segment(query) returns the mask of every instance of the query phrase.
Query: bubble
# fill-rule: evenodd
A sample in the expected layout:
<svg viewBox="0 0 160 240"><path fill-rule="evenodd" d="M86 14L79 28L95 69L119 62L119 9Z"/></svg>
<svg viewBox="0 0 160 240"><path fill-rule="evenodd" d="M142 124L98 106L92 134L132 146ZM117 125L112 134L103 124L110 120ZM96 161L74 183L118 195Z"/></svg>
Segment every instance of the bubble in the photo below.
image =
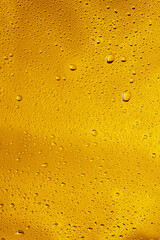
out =
<svg viewBox="0 0 160 240"><path fill-rule="evenodd" d="M92 130L92 134L93 136L97 136L97 130Z"/></svg>
<svg viewBox="0 0 160 240"><path fill-rule="evenodd" d="M128 90L123 93L122 94L122 99L124 102L128 102L131 98L131 94Z"/></svg>
<svg viewBox="0 0 160 240"><path fill-rule="evenodd" d="M114 55L108 55L106 58L107 63L112 63L115 59Z"/></svg>
<svg viewBox="0 0 160 240"><path fill-rule="evenodd" d="M75 71L77 69L76 65L72 64L69 66L69 68L70 70Z"/></svg>
<svg viewBox="0 0 160 240"><path fill-rule="evenodd" d="M16 98L17 101L21 101L23 97L21 95L17 95Z"/></svg>
<svg viewBox="0 0 160 240"><path fill-rule="evenodd" d="M126 57L121 57L121 62L126 62Z"/></svg>
<svg viewBox="0 0 160 240"><path fill-rule="evenodd" d="M6 56L4 56L4 60L8 60L8 57Z"/></svg>

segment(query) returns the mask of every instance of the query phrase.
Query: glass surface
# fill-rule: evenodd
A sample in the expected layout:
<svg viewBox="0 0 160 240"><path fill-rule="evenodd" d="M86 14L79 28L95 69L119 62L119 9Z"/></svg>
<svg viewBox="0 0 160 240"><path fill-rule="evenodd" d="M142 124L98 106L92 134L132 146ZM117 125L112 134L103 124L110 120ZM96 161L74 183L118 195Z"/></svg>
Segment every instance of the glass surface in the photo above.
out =
<svg viewBox="0 0 160 240"><path fill-rule="evenodd" d="M160 240L160 0L120 0L0 0L0 184L0 240L76 240L80 239L89 240L141 240Z"/></svg>

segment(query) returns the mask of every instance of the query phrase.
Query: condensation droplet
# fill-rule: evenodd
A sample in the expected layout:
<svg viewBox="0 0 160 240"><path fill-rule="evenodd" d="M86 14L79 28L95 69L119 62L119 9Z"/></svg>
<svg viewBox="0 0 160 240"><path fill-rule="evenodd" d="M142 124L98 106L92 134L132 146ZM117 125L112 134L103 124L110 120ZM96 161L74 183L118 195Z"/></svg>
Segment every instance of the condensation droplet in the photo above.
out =
<svg viewBox="0 0 160 240"><path fill-rule="evenodd" d="M97 136L97 130L92 130L92 134L93 136Z"/></svg>
<svg viewBox="0 0 160 240"><path fill-rule="evenodd" d="M23 97L21 95L17 95L16 98L17 101L21 101Z"/></svg>
<svg viewBox="0 0 160 240"><path fill-rule="evenodd" d="M15 206L14 202L13 204L12 202L10 205L11 208L14 208Z"/></svg>
<svg viewBox="0 0 160 240"><path fill-rule="evenodd" d="M70 70L75 71L77 69L76 65L72 64L69 66L69 68Z"/></svg>
<svg viewBox="0 0 160 240"><path fill-rule="evenodd" d="M152 158L156 158L156 153L152 153Z"/></svg>
<svg viewBox="0 0 160 240"><path fill-rule="evenodd" d="M130 83L133 83L134 81L133 77L132 79L131 77L129 80Z"/></svg>
<svg viewBox="0 0 160 240"><path fill-rule="evenodd" d="M124 91L126 92L122 93L122 99L124 102L128 102L131 98L131 93L128 91Z"/></svg>
<svg viewBox="0 0 160 240"><path fill-rule="evenodd" d="M61 145L59 148L62 152L63 148Z"/></svg>
<svg viewBox="0 0 160 240"><path fill-rule="evenodd" d="M56 80L59 81L60 81L61 78L58 76L56 76Z"/></svg>
<svg viewBox="0 0 160 240"><path fill-rule="evenodd" d="M112 63L115 59L114 55L108 55L106 58L107 63Z"/></svg>
<svg viewBox="0 0 160 240"><path fill-rule="evenodd" d="M20 230L19 230L14 233L17 235L24 235L25 234L24 231Z"/></svg>
<svg viewBox="0 0 160 240"><path fill-rule="evenodd" d="M43 163L41 166L45 168L49 167L48 166L48 163Z"/></svg>
<svg viewBox="0 0 160 240"><path fill-rule="evenodd" d="M126 57L121 57L121 62L126 62Z"/></svg>

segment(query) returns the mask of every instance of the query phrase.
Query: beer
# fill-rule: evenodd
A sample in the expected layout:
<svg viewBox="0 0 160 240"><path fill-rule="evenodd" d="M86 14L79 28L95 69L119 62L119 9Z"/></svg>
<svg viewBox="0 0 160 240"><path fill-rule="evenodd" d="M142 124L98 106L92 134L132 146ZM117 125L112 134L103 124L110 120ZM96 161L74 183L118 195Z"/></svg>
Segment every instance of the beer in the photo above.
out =
<svg viewBox="0 0 160 240"><path fill-rule="evenodd" d="M160 122L159 118L160 96L160 31L160 0L145 1L109 0L56 0L52 1L38 0L1 0L0 9L1 18L0 91L0 159L1 163L0 212L0 240L7 240L68 240L76 240L80 239L93 240L141 240L160 240L160 173Z"/></svg>

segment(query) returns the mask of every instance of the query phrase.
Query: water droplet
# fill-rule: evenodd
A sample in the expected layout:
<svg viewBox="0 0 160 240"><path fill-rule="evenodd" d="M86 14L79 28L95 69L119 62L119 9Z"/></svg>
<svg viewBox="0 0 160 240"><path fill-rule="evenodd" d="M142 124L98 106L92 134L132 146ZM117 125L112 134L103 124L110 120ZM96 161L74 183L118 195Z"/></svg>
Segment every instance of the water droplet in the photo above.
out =
<svg viewBox="0 0 160 240"><path fill-rule="evenodd" d="M148 138L146 134L145 136L144 134L143 139L147 139Z"/></svg>
<svg viewBox="0 0 160 240"><path fill-rule="evenodd" d="M48 163L43 163L41 166L45 168L49 167L48 166Z"/></svg>
<svg viewBox="0 0 160 240"><path fill-rule="evenodd" d="M14 202L13 204L12 202L10 205L11 208L14 208L15 206Z"/></svg>
<svg viewBox="0 0 160 240"><path fill-rule="evenodd" d="M19 230L14 233L17 235L24 235L24 231L20 230Z"/></svg>
<svg viewBox="0 0 160 240"><path fill-rule="evenodd" d="M108 55L106 58L107 63L112 63L115 59L114 55Z"/></svg>
<svg viewBox="0 0 160 240"><path fill-rule="evenodd" d="M4 204L0 204L0 208L3 208Z"/></svg>
<svg viewBox="0 0 160 240"><path fill-rule="evenodd" d="M92 130L92 134L93 136L97 136L97 131L96 130Z"/></svg>
<svg viewBox="0 0 160 240"><path fill-rule="evenodd" d="M122 99L124 102L128 102L131 98L131 93L128 91L124 91L126 92L122 93Z"/></svg>
<svg viewBox="0 0 160 240"><path fill-rule="evenodd" d="M17 101L21 101L23 97L21 95L17 95L16 98Z"/></svg>
<svg viewBox="0 0 160 240"><path fill-rule="evenodd" d="M126 62L126 57L121 57L121 62Z"/></svg>
<svg viewBox="0 0 160 240"><path fill-rule="evenodd" d="M60 81L61 78L58 76L56 76L56 80L59 81Z"/></svg>
<svg viewBox="0 0 160 240"><path fill-rule="evenodd" d="M135 82L134 81L134 79L130 78L129 81L131 83Z"/></svg>
<svg viewBox="0 0 160 240"><path fill-rule="evenodd" d="M45 208L49 208L49 205L47 204L45 204Z"/></svg>
<svg viewBox="0 0 160 240"><path fill-rule="evenodd" d="M68 67L71 68L69 69L73 71L77 69L76 65L72 64Z"/></svg>
<svg viewBox="0 0 160 240"><path fill-rule="evenodd" d="M152 153L152 158L156 158L156 153Z"/></svg>

